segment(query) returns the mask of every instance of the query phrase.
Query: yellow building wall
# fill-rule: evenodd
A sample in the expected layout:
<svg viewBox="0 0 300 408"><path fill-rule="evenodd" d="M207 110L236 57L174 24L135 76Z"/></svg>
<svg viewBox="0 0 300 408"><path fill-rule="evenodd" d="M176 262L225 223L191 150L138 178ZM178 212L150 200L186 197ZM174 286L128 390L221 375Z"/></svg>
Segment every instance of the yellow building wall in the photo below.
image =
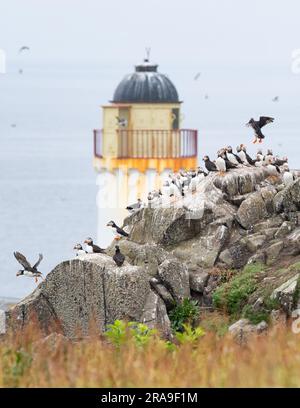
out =
<svg viewBox="0 0 300 408"><path fill-rule="evenodd" d="M108 107L103 109L103 157L116 157L118 149L117 144L117 135L116 130L118 129L116 117L119 113L118 107Z"/></svg>
<svg viewBox="0 0 300 408"><path fill-rule="evenodd" d="M131 122L130 124L132 129L141 130L139 129L162 130L172 130L172 109L176 108L180 109L180 104L133 104L131 108Z"/></svg>

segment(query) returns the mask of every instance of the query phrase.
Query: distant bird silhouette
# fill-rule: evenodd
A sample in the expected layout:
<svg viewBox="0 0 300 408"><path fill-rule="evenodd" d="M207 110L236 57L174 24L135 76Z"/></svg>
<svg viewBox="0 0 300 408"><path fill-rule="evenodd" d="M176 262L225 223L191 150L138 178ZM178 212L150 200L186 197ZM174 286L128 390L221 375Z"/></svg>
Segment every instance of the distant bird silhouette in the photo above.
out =
<svg viewBox="0 0 300 408"><path fill-rule="evenodd" d="M279 100L279 96L275 96L272 100L274 102L278 102Z"/></svg>
<svg viewBox="0 0 300 408"><path fill-rule="evenodd" d="M205 96L205 100L208 100L209 99L209 95L207 93Z"/></svg>
<svg viewBox="0 0 300 408"><path fill-rule="evenodd" d="M116 245L115 248L115 253L113 257L113 259L118 267L121 267L123 264L125 260L125 256L121 253L119 246Z"/></svg>
<svg viewBox="0 0 300 408"><path fill-rule="evenodd" d="M31 265L28 261L24 255L19 252L14 252L14 255L17 261L22 265L24 269L18 271L16 275L17 276L24 276L33 277L35 278L35 282L37 282L39 277L42 277L42 273L37 270L38 267L43 258L43 254L39 254L39 258L37 262L32 266Z"/></svg>
<svg viewBox="0 0 300 408"><path fill-rule="evenodd" d="M254 128L253 129L255 134L255 138L253 142L254 145L257 141L258 139L259 143L262 143L262 141L265 137L261 131L261 128L270 123L272 123L274 122L274 118L269 117L261 116L259 120L260 121L255 121L252 117L250 120L246 125L246 126Z"/></svg>
<svg viewBox="0 0 300 408"><path fill-rule="evenodd" d="M19 49L19 53L20 53L26 50L28 51L31 49L27 46L23 46Z"/></svg>
<svg viewBox="0 0 300 408"><path fill-rule="evenodd" d="M201 73L199 72L195 75L194 79L195 81L198 80L198 79L201 75Z"/></svg>

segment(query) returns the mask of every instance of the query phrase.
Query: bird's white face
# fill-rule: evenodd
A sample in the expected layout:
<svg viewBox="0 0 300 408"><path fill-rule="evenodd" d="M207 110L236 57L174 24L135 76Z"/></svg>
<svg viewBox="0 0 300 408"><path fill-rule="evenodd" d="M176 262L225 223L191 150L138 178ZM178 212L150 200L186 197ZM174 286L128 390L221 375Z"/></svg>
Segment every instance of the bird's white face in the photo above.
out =
<svg viewBox="0 0 300 408"><path fill-rule="evenodd" d="M22 269L21 271L20 269L16 274L16 276L21 276L23 273Z"/></svg>

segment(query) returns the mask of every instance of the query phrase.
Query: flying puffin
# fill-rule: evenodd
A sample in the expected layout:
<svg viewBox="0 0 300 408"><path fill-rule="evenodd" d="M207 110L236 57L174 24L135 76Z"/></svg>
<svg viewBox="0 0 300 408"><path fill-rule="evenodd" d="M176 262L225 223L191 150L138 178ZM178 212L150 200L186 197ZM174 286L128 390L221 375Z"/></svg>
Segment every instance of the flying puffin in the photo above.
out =
<svg viewBox="0 0 300 408"><path fill-rule="evenodd" d="M115 253L113 257L113 259L118 267L121 267L123 264L125 260L125 256L122 254L118 245L116 245L115 248Z"/></svg>
<svg viewBox="0 0 300 408"><path fill-rule="evenodd" d="M121 228L116 225L114 221L111 221L106 225L112 227L115 231L114 230L115 238L116 240L120 240L123 235L123 237L127 237L130 235L127 233Z"/></svg>
<svg viewBox="0 0 300 408"><path fill-rule="evenodd" d="M253 128L255 135L255 139L253 140L253 144L257 143L257 139L259 142L260 143L262 143L262 141L265 137L261 131L261 128L270 123L272 123L274 122L274 118L269 117L261 116L259 120L260 121L255 121L252 117L250 120L246 125L246 126L251 127Z"/></svg>
<svg viewBox="0 0 300 408"><path fill-rule="evenodd" d="M206 168L209 172L213 172L218 171L218 170L215 163L211 162L209 156L205 155L207 156L204 156L203 161L205 162L205 166Z"/></svg>
<svg viewBox="0 0 300 408"><path fill-rule="evenodd" d="M105 253L105 250L101 248L93 243L93 239L89 237L84 242L86 245L86 252L89 253Z"/></svg>
<svg viewBox="0 0 300 408"><path fill-rule="evenodd" d="M241 146L243 151L245 152L247 162L251 165L254 166L255 164L255 160L252 159L247 152L246 146L243 143Z"/></svg>
<svg viewBox="0 0 300 408"><path fill-rule="evenodd" d="M31 265L28 261L24 255L19 252L14 252L14 255L17 261L22 265L24 269L18 271L16 275L17 276L21 276L34 277L36 283L38 282L38 278L43 277L42 273L37 270L37 268L42 260L44 255L40 254L39 253L39 258L37 262L32 266Z"/></svg>
<svg viewBox="0 0 300 408"><path fill-rule="evenodd" d="M137 201L137 202L133 204L126 207L127 210L131 212L133 212L137 211L142 208L142 201L139 197Z"/></svg>
<svg viewBox="0 0 300 408"><path fill-rule="evenodd" d="M87 254L87 251L85 251L80 243L77 243L74 247L73 249L76 250L76 256L84 255Z"/></svg>
<svg viewBox="0 0 300 408"><path fill-rule="evenodd" d="M218 154L218 156L215 163L216 163L217 170L218 170L220 175L224 175L225 174L227 169L226 166L226 162L222 156L223 152L221 151L219 151Z"/></svg>

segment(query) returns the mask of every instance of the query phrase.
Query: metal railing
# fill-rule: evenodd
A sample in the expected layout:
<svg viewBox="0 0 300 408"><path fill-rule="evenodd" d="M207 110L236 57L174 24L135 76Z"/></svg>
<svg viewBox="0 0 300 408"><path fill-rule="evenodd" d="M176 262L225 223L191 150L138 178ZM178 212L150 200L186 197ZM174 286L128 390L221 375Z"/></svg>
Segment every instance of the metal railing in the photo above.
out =
<svg viewBox="0 0 300 408"><path fill-rule="evenodd" d="M155 130L143 129L139 130L117 129L117 158L180 158L197 157L197 141L198 135L197 130L186 129L170 130ZM99 158L103 157L103 130L94 130L94 155Z"/></svg>

